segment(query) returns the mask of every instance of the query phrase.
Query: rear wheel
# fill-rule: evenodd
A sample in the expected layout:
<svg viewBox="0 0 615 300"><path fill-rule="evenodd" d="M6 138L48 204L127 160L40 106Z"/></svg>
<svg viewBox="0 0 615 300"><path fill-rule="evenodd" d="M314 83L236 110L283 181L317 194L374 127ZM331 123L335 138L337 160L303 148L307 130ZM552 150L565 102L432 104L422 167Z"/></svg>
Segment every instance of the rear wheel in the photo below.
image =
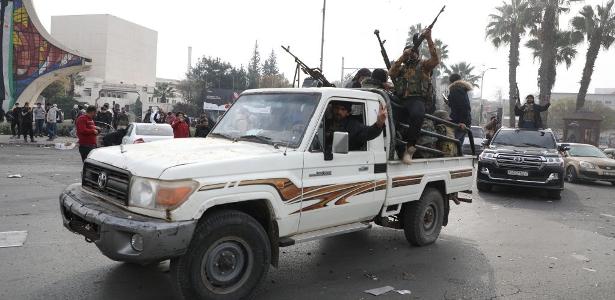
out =
<svg viewBox="0 0 615 300"><path fill-rule="evenodd" d="M186 299L214 299L218 300L243 299L249 296L254 289L266 275L271 261L271 252L268 237L261 225L252 217L244 213L236 211L219 211L207 216L197 228L189 248L184 256L171 260L171 275L181 295Z"/></svg>
<svg viewBox="0 0 615 300"><path fill-rule="evenodd" d="M576 170L573 166L569 166L566 171L566 180L571 183L573 183L577 181L577 174Z"/></svg>
<svg viewBox="0 0 615 300"><path fill-rule="evenodd" d="M488 192L492 191L492 186L491 184L478 182L477 185L477 189L482 192Z"/></svg>
<svg viewBox="0 0 615 300"><path fill-rule="evenodd" d="M441 192L433 188L427 188L424 192L419 201L412 202L404 204L403 217L403 227L406 238L411 245L418 246L424 246L434 243L437 239L440 233L443 221L444 214L443 203L444 200Z"/></svg>

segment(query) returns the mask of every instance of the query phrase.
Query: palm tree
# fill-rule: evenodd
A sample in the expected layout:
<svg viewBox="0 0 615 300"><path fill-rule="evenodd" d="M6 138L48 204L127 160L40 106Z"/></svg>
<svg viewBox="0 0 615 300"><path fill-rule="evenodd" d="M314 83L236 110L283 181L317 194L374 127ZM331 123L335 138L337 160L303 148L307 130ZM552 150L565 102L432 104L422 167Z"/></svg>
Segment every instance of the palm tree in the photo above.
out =
<svg viewBox="0 0 615 300"><path fill-rule="evenodd" d="M583 35L578 32L572 31L561 31L557 30L555 36L555 54L554 56L555 66L564 63L568 69L571 65L578 52L575 47L583 41ZM544 56L544 43L538 38L531 38L525 45L533 51L534 59L542 59ZM548 82L551 87L555 84L556 74L554 71L552 74L548 74L549 82ZM550 95L550 88L549 93Z"/></svg>
<svg viewBox="0 0 615 300"><path fill-rule="evenodd" d="M490 39L492 44L497 48L505 45L509 45L509 105L511 116L509 123L510 128L515 126L514 109L516 100L519 96L516 91L517 73L517 68L519 65L519 51L521 39L532 25L536 17L532 12L529 1L519 0L512 0L510 4L503 2L501 6L496 7L496 13L489 16L491 20L487 27L486 37Z"/></svg>
<svg viewBox="0 0 615 300"><path fill-rule="evenodd" d="M541 13L540 20L533 29L532 34L541 45L540 48L546 51L540 51L540 64L538 78L538 84L540 92L539 98L541 103L550 102L551 90L555 83L556 73L556 66L561 56L561 37L562 33L559 29L559 16L563 13L570 11L570 3L580 1L578 0L531 0L533 10Z"/></svg>
<svg viewBox="0 0 615 300"><path fill-rule="evenodd" d="M585 65L582 76L580 89L576 101L576 110L582 109L585 103L585 99L592 75L595 63L601 47L605 50L608 50L615 40L615 14L612 10L614 4L614 0L610 0L605 6L597 5L595 10L589 5L583 7L578 16L574 17L571 22L572 26L576 32L583 34L589 44L587 52Z"/></svg>
<svg viewBox="0 0 615 300"><path fill-rule="evenodd" d="M154 97L155 97L159 98L161 103L168 103L168 99L176 97L176 92L173 86L172 86L168 83L157 83L154 92Z"/></svg>
<svg viewBox="0 0 615 300"><path fill-rule="evenodd" d="M478 81L482 78L478 75L473 74L475 67L469 63L465 62L459 62L461 63L451 65L450 67L446 67L445 72L444 70L445 75L442 79L442 83L446 86L449 82L449 77L453 74L458 74L461 76L462 80L466 81L470 83L475 87L479 87Z"/></svg>

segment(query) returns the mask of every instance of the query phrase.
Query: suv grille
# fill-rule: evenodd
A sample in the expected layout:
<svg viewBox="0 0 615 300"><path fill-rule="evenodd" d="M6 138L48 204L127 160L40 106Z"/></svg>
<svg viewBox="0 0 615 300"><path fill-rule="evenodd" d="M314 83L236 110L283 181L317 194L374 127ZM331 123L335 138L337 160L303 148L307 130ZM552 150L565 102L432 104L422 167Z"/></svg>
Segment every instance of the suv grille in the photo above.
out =
<svg viewBox="0 0 615 300"><path fill-rule="evenodd" d="M126 171L109 167L105 167L87 162L84 165L82 181L83 186L97 193L108 197L112 200L123 205L128 205L128 199L130 178L130 174Z"/></svg>
<svg viewBox="0 0 615 300"><path fill-rule="evenodd" d="M542 157L533 156L529 156L501 154L497 156L497 162L499 166L519 169L536 170L540 169L542 167L543 161Z"/></svg>

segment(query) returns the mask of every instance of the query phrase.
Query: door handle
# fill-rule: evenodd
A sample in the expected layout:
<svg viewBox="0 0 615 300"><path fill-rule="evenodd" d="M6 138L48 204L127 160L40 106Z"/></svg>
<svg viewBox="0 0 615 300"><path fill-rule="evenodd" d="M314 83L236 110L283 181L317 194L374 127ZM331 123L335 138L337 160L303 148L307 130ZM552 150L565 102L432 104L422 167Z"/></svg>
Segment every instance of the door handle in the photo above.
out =
<svg viewBox="0 0 615 300"><path fill-rule="evenodd" d="M369 169L369 167L367 166L362 166L359 168L359 172L361 172L368 171Z"/></svg>

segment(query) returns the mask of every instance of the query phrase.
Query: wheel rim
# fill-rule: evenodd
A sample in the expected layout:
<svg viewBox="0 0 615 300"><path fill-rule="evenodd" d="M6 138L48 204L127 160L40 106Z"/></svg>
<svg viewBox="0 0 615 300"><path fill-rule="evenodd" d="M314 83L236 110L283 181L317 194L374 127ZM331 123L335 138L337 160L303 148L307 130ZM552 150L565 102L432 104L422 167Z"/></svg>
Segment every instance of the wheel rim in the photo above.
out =
<svg viewBox="0 0 615 300"><path fill-rule="evenodd" d="M572 167L569 167L568 170L567 174L567 178L568 182L572 182L574 177L574 171Z"/></svg>
<svg viewBox="0 0 615 300"><path fill-rule="evenodd" d="M423 228L426 234L431 234L435 230L437 217L438 217L437 212L437 210L434 204L430 204L425 210L423 216Z"/></svg>
<svg viewBox="0 0 615 300"><path fill-rule="evenodd" d="M226 294L234 292L242 286L248 278L253 266L253 254L250 247L243 239L236 237L228 237L218 241L211 246L204 255L201 262L201 278L204 285L211 291L218 294Z"/></svg>

